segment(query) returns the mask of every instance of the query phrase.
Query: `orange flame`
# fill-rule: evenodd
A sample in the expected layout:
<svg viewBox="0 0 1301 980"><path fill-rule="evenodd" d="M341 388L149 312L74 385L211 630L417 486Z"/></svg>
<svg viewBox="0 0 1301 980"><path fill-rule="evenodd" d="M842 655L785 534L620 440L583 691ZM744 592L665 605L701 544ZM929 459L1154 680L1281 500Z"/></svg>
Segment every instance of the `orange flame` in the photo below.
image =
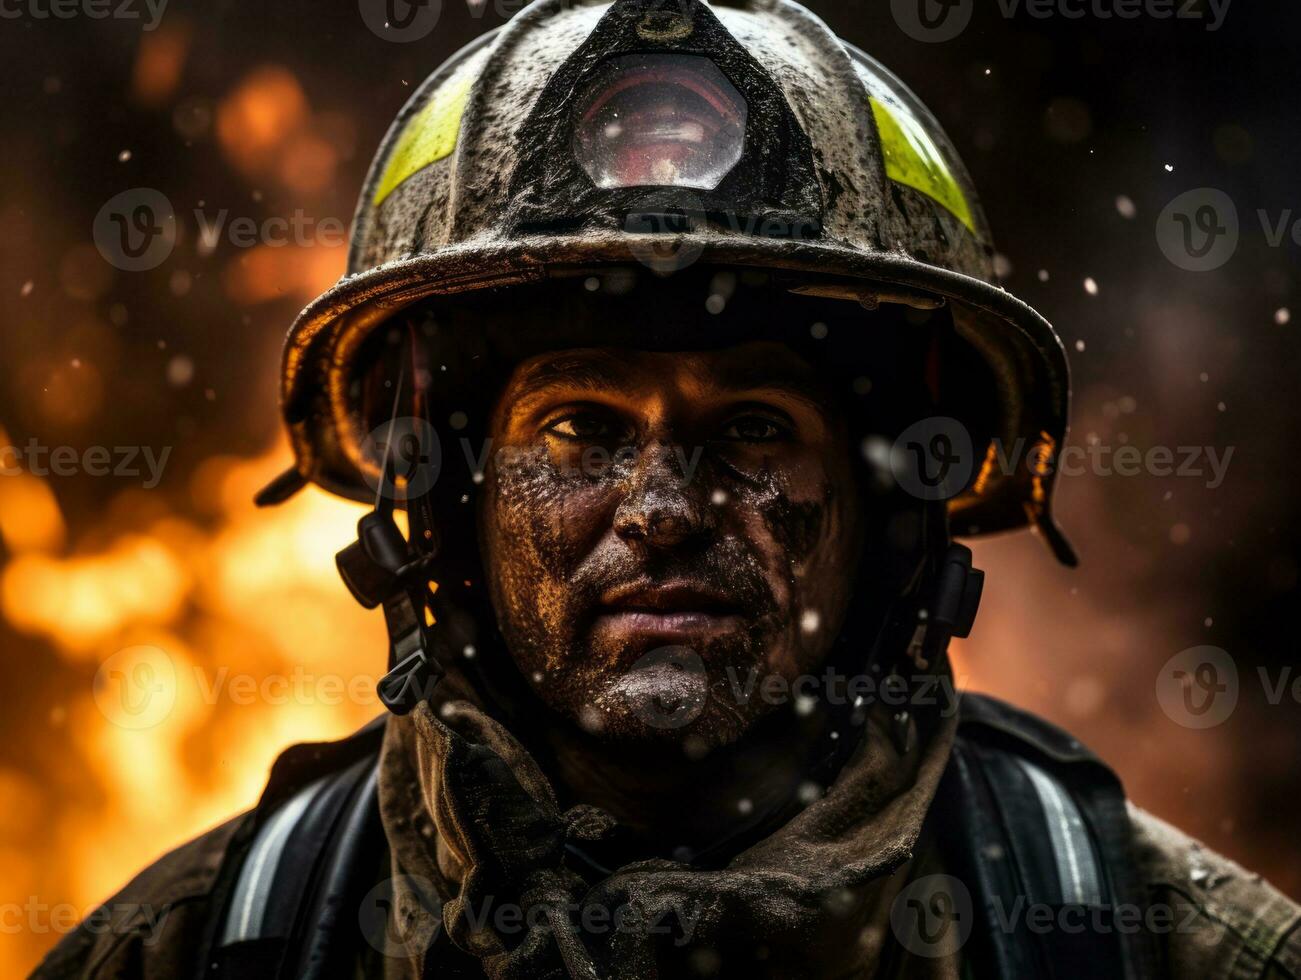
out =
<svg viewBox="0 0 1301 980"><path fill-rule="evenodd" d="M0 866L18 901L39 895L45 911L22 911L23 928L0 951L0 976L24 976L69 927L162 853L256 803L275 755L295 741L342 737L381 711L373 686L383 667L383 622L351 603L334 571L332 555L352 538L360 508L311 489L271 513L253 508L252 493L288 462L284 447L257 460L211 459L196 476L196 500L212 509L216 522L207 529L152 508L101 551L59 556L64 525L47 487L31 477L0 480L0 532L15 557L0 573L0 607L13 628L50 642L83 683L74 686L51 720L68 744L69 769L39 784L17 770L1 767Z"/></svg>

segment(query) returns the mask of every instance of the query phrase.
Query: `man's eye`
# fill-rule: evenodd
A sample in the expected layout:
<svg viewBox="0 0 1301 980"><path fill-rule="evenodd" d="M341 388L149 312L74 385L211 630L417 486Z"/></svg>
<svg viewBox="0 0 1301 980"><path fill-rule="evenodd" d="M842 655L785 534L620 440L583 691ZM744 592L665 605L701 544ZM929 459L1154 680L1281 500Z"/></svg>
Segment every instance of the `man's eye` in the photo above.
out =
<svg viewBox="0 0 1301 980"><path fill-rule="evenodd" d="M619 426L611 419L591 413L581 413L560 418L546 427L547 432L569 440L589 442L612 439L620 430Z"/></svg>
<svg viewBox="0 0 1301 980"><path fill-rule="evenodd" d="M789 433L786 428L773 420L760 416L744 416L732 420L722 431L723 438L727 440L749 442L771 442L785 437Z"/></svg>

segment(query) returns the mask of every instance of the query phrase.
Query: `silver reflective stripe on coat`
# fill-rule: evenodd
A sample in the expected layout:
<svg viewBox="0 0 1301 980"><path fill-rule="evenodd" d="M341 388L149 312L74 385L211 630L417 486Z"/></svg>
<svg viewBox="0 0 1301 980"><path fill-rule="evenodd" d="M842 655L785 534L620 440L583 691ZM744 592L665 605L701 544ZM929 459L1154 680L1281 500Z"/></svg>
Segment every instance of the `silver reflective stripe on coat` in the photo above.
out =
<svg viewBox="0 0 1301 980"><path fill-rule="evenodd" d="M260 937L260 932L272 886L286 845L294 828L326 782L322 779L309 785L280 806L259 832L243 864L228 913L221 942L223 946Z"/></svg>
<svg viewBox="0 0 1301 980"><path fill-rule="evenodd" d="M1016 762L1030 779L1042 806L1056 862L1063 904L1101 905L1102 897L1099 871L1087 828L1078 807L1057 781L1033 764L1018 758Z"/></svg>

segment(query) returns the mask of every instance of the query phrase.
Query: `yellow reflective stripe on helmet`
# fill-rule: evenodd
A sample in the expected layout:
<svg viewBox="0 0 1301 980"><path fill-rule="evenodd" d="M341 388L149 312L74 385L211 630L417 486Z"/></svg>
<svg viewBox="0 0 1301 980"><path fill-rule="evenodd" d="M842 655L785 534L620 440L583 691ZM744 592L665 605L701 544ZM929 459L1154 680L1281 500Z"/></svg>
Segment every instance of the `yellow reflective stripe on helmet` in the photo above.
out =
<svg viewBox="0 0 1301 980"><path fill-rule="evenodd" d="M870 98L871 104L880 136L887 176L897 182L913 188L930 197L951 212L975 235L976 231L970 206L956 179L935 143L916 119L905 110L895 110L876 98Z"/></svg>
<svg viewBox="0 0 1301 980"><path fill-rule="evenodd" d="M418 171L449 156L456 147L461 121L475 76L475 72L464 66L438 88L425 106L409 121L393 150L373 198L374 207L380 205L393 190Z"/></svg>

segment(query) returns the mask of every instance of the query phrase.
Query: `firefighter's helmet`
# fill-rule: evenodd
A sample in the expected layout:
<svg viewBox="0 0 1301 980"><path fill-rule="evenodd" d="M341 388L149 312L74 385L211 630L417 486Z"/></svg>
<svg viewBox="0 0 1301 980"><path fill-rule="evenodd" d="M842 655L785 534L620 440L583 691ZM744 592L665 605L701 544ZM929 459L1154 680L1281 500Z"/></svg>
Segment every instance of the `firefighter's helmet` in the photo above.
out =
<svg viewBox="0 0 1301 980"><path fill-rule="evenodd" d="M300 314L287 340L282 401L298 462L269 499L306 480L359 500L369 497L380 462L365 447L371 423L362 407L357 361L380 326L439 296L458 302L636 264L666 275L687 264L777 276L787 291L808 296L946 310L955 344L980 370L981 382L967 393L989 421L980 431L970 478L948 506L958 536L1037 526L1064 562L1074 558L1051 517L1052 474L1066 434L1069 388L1066 354L1048 322L994 283L993 250L987 221L967 172L936 120L909 90L877 61L838 38L812 13L790 0L753 0L742 6L712 7L698 0L618 0L614 4L537 0L505 25L460 51L429 77L399 114L373 163L357 210L347 276Z"/></svg>

